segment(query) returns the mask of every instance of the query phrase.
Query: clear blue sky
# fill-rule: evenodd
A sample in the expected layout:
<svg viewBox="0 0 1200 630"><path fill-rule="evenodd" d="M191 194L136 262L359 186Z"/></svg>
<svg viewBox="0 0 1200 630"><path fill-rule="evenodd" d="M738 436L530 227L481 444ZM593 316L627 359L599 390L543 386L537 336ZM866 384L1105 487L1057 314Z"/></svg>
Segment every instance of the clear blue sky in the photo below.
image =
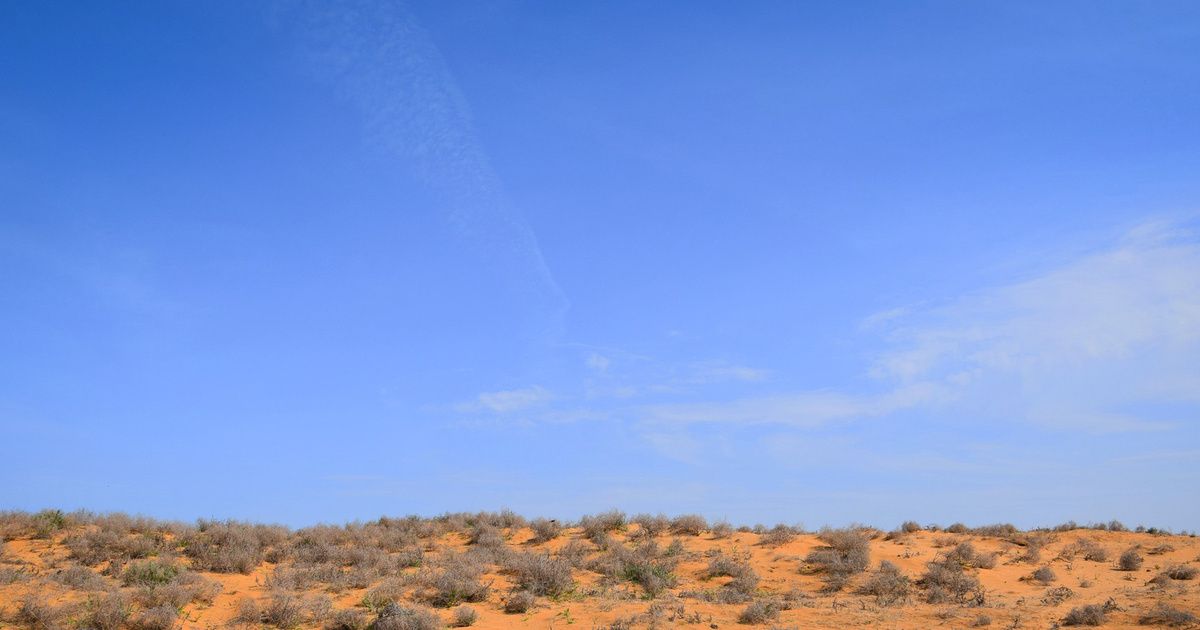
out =
<svg viewBox="0 0 1200 630"><path fill-rule="evenodd" d="M0 508L126 510L165 518L232 517L297 524L490 508L569 518L606 509L701 514L743 523L1016 522L1020 527L1116 518L1132 524L1200 530L1200 4L1189 2L447 2L157 0L141 2L5 2L0 15Z"/></svg>

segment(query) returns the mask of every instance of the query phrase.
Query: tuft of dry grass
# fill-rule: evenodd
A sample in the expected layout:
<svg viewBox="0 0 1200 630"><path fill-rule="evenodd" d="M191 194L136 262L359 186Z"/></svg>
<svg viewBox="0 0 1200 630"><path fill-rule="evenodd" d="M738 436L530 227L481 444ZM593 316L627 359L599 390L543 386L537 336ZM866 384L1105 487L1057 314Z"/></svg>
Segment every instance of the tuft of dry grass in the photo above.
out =
<svg viewBox="0 0 1200 630"><path fill-rule="evenodd" d="M1072 609L1062 620L1062 624L1068 626L1077 626L1081 625L1096 626L1104 624L1106 620L1105 612L1100 605L1090 604Z"/></svg>

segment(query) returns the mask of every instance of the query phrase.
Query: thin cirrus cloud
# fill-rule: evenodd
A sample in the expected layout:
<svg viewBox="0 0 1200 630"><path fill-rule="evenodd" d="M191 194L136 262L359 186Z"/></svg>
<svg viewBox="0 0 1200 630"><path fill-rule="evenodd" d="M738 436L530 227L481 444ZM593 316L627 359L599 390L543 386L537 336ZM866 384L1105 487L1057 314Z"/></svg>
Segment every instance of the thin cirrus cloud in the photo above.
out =
<svg viewBox="0 0 1200 630"><path fill-rule="evenodd" d="M554 398L552 393L537 385L522 389L481 393L474 401L455 405L454 410L463 413L483 411L489 411L497 413L503 413L526 410L541 405Z"/></svg>
<svg viewBox="0 0 1200 630"><path fill-rule="evenodd" d="M1148 223L1128 233L1116 247L1091 254L1029 280L973 293L932 308L901 307L865 318L865 329L883 331L883 346L867 370L881 393L851 394L834 389L720 401L643 405L633 414L650 425L683 425L703 423L774 424L813 428L832 422L884 418L902 410L917 409L933 417L944 412L988 422L1021 422L1049 429L1102 433L1168 429L1195 418L1195 410L1178 407L1200 401L1200 252L1192 233L1167 223Z"/></svg>
<svg viewBox="0 0 1200 630"><path fill-rule="evenodd" d="M593 406L605 391L618 404L609 409L590 408L566 395L540 413L542 418L619 418L637 423L654 439L688 425L775 425L812 429L828 424L887 418L909 409L933 418L945 415L977 422L1021 423L1045 429L1104 433L1169 429L1194 420L1200 388L1200 247L1192 233L1173 224L1152 222L1127 233L1114 247L1094 252L1031 279L970 293L934 307L901 307L865 319L864 332L877 335L881 346L864 370L876 391L851 393L838 387L711 400L654 403L644 399L660 394L696 396L687 384L727 381L762 388L768 372L720 362L644 367L648 359L624 363L592 352L585 360L593 372L584 388ZM485 394L458 411L521 412L551 402L549 391L538 388Z"/></svg>
<svg viewBox="0 0 1200 630"><path fill-rule="evenodd" d="M439 197L451 223L463 241L475 254L504 273L510 286L549 331L557 331L569 302L547 266L532 226L511 201L478 138L468 104L446 62L415 16L401 4L371 0L336 0L322 4L300 0L282 0L276 7L273 20L293 38L299 54L311 71L360 112L367 142L385 152L400 157L408 173L428 186Z"/></svg>

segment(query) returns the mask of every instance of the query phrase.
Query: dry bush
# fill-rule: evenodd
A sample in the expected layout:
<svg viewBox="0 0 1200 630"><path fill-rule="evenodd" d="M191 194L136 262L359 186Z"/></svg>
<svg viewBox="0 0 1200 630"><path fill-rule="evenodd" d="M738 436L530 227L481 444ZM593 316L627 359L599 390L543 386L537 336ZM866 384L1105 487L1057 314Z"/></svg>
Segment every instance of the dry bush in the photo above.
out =
<svg viewBox="0 0 1200 630"><path fill-rule="evenodd" d="M329 616L323 626L323 630L363 630L368 626L367 616L362 611L355 609L339 609L333 611Z"/></svg>
<svg viewBox="0 0 1200 630"><path fill-rule="evenodd" d="M578 540L570 540L567 544L561 547L556 553L556 555L569 563L575 568L584 568L587 563L587 558L590 552L589 547L584 543Z"/></svg>
<svg viewBox="0 0 1200 630"><path fill-rule="evenodd" d="M124 586L137 586L154 587L167 584L185 569L177 565L160 562L156 560L148 560L130 563L121 574L121 581Z"/></svg>
<svg viewBox="0 0 1200 630"><path fill-rule="evenodd" d="M927 569L917 583L926 589L926 602L932 604L939 604L952 601L959 603L982 603L983 591L978 579L966 573L962 565L942 559L933 561L926 564Z"/></svg>
<svg viewBox="0 0 1200 630"><path fill-rule="evenodd" d="M394 579L389 579L368 589L360 603L371 612L377 612L388 605L396 603L402 597L404 590L404 586L401 581Z"/></svg>
<svg viewBox="0 0 1200 630"><path fill-rule="evenodd" d="M43 595L34 594L19 602L16 612L16 621L28 627L32 630L61 630L66 627L69 615L72 611L66 606L56 606L47 602Z"/></svg>
<svg viewBox="0 0 1200 630"><path fill-rule="evenodd" d="M1163 573L1174 580L1191 580L1196 579L1197 575L1200 575L1200 571L1194 567L1179 564L1175 564L1168 567Z"/></svg>
<svg viewBox="0 0 1200 630"><path fill-rule="evenodd" d="M770 529L764 532L760 540L760 544L770 546L780 546L792 542L797 538L797 534L792 527L782 523L780 523Z"/></svg>
<svg viewBox="0 0 1200 630"><path fill-rule="evenodd" d="M304 608L301 600L292 593L284 592L275 592L270 594L265 607L262 610L262 620L268 624L284 630L296 627L304 621Z"/></svg>
<svg viewBox="0 0 1200 630"><path fill-rule="evenodd" d="M648 596L653 598L676 583L676 577L673 572L678 559L663 554L655 541L650 540L631 549L617 543L606 551L588 562L587 568L603 575L614 581L622 581L634 583L642 586Z"/></svg>
<svg viewBox="0 0 1200 630"><path fill-rule="evenodd" d="M755 601L750 604L739 614L738 621L739 623L752 625L765 623L769 621L773 621L778 619L780 615L779 609L770 602Z"/></svg>
<svg viewBox="0 0 1200 630"><path fill-rule="evenodd" d="M1063 619L1062 624L1069 626L1085 625L1090 626L1097 626L1105 623L1105 612L1100 605L1090 604L1072 609Z"/></svg>
<svg viewBox="0 0 1200 630"><path fill-rule="evenodd" d="M532 540L535 544L541 544L557 538L562 532L564 528L556 519L535 518L529 523L534 536Z"/></svg>
<svg viewBox="0 0 1200 630"><path fill-rule="evenodd" d="M964 524L960 522L957 522L945 528L945 533L958 534L964 534L970 531L968 527Z"/></svg>
<svg viewBox="0 0 1200 630"><path fill-rule="evenodd" d="M512 573L519 588L538 596L558 597L572 590L574 586L571 563L565 560L553 557L546 553L537 554L525 553L512 556L504 567L506 571Z"/></svg>
<svg viewBox="0 0 1200 630"><path fill-rule="evenodd" d="M639 538L655 538L664 534L670 530L672 525L671 520L664 514L651 515L647 513L642 513L633 517L631 522L640 526L636 533Z"/></svg>
<svg viewBox="0 0 1200 630"><path fill-rule="evenodd" d="M90 591L105 590L107 584L104 578L84 566L72 565L65 569L58 571L50 577L55 581L72 589Z"/></svg>
<svg viewBox="0 0 1200 630"><path fill-rule="evenodd" d="M475 610L468 606L464 605L454 608L452 615L452 625L455 627L467 627L472 625L477 621L478 616Z"/></svg>
<svg viewBox="0 0 1200 630"><path fill-rule="evenodd" d="M710 529L713 539L724 539L729 538L732 536L734 529L726 520L722 519L717 521L712 524Z"/></svg>
<svg viewBox="0 0 1200 630"><path fill-rule="evenodd" d="M918 522L909 520L911 521L905 521L900 527L901 531L905 533L915 533L923 530L922 526Z"/></svg>
<svg viewBox="0 0 1200 630"><path fill-rule="evenodd" d="M971 625L974 627L983 627L991 625L992 619L989 615L980 613L972 623Z"/></svg>
<svg viewBox="0 0 1200 630"><path fill-rule="evenodd" d="M975 528L969 531L974 535L985 537L996 537L1000 538L1012 536L1020 532L1013 524L1005 524L997 524L987 525Z"/></svg>
<svg viewBox="0 0 1200 630"><path fill-rule="evenodd" d="M1048 566L1043 566L1034 571L1029 577L1030 580L1043 584L1048 584L1057 580L1057 577L1054 571Z"/></svg>
<svg viewBox="0 0 1200 630"><path fill-rule="evenodd" d="M1172 545L1166 544L1162 545L1156 546L1147 551L1147 555L1161 555L1167 553L1173 552L1176 550Z"/></svg>
<svg viewBox="0 0 1200 630"><path fill-rule="evenodd" d="M168 604L163 604L139 612L130 619L129 625L135 630L171 630L177 625L179 613L178 609Z"/></svg>
<svg viewBox="0 0 1200 630"><path fill-rule="evenodd" d="M826 545L812 551L804 557L804 562L818 572L823 572L827 590L835 591L842 590L851 575L864 571L870 564L870 542L868 537L860 531L848 529L823 529L817 537Z"/></svg>
<svg viewBox="0 0 1200 630"><path fill-rule="evenodd" d="M528 612L536 606L536 597L532 594L526 591L517 591L510 594L505 602L504 608L504 612L511 614L516 614Z"/></svg>
<svg viewBox="0 0 1200 630"><path fill-rule="evenodd" d="M391 605L380 611L375 620L368 626L369 630L441 630L444 625L443 621L433 612L420 608Z"/></svg>
<svg viewBox="0 0 1200 630"><path fill-rule="evenodd" d="M477 523L471 529L468 538L468 544L494 548L503 547L505 543L501 530L490 523Z"/></svg>
<svg viewBox="0 0 1200 630"><path fill-rule="evenodd" d="M874 596L877 604L883 606L906 603L910 596L910 579L902 573L899 567L885 559L874 572L864 580L857 590L859 594Z"/></svg>
<svg viewBox="0 0 1200 630"><path fill-rule="evenodd" d="M94 529L72 534L66 537L64 544L68 550L70 556L86 566L93 566L110 561L123 555L122 543L123 535L110 530L100 529Z"/></svg>
<svg viewBox="0 0 1200 630"><path fill-rule="evenodd" d="M702 515L696 514L685 514L672 519L670 523L670 530L672 534L679 535L687 535L698 536L704 531L708 529L708 524L706 519Z"/></svg>
<svg viewBox="0 0 1200 630"><path fill-rule="evenodd" d="M118 591L104 594L98 597L88 599L85 603L85 611L83 616L80 620L80 626L94 630L121 630L127 623L131 615L132 610L128 598L122 593Z"/></svg>
<svg viewBox="0 0 1200 630"><path fill-rule="evenodd" d="M1126 532L1130 531L1124 524L1119 521L1114 519L1110 521L1107 525L1108 531L1115 532Z"/></svg>
<svg viewBox="0 0 1200 630"><path fill-rule="evenodd" d="M462 562L453 562L444 568L422 574L419 578L424 590L421 595L422 599L437 607L449 607L466 602L474 603L486 600L490 592L490 584L484 584L479 580L480 570Z"/></svg>
<svg viewBox="0 0 1200 630"><path fill-rule="evenodd" d="M1076 594L1068 587L1064 586L1054 588L1048 589L1043 597L1042 602L1048 605L1058 605L1071 598Z"/></svg>
<svg viewBox="0 0 1200 630"><path fill-rule="evenodd" d="M1198 624L1200 621L1193 613L1178 609L1163 602L1159 602L1154 608L1140 618L1139 623L1146 625L1191 626Z"/></svg>
<svg viewBox="0 0 1200 630"><path fill-rule="evenodd" d="M1105 562L1109 559L1109 554L1107 550L1091 539L1080 538L1075 543L1064 548L1060 556L1067 560L1071 559L1076 555L1081 555L1086 561Z"/></svg>
<svg viewBox="0 0 1200 630"><path fill-rule="evenodd" d="M955 546L955 548L944 555L947 561L957 563L964 567L973 568L989 569L994 568L996 561L995 554L990 554L978 553L970 542L964 542Z"/></svg>
<svg viewBox="0 0 1200 630"><path fill-rule="evenodd" d="M1136 549L1130 549L1120 555L1117 563L1118 569L1124 571L1136 571L1143 565L1143 559L1141 555L1137 553Z"/></svg>
<svg viewBox="0 0 1200 630"><path fill-rule="evenodd" d="M594 539L602 533L621 531L627 528L627 522L625 513L619 510L614 509L595 515L586 515L580 518L580 525L584 536L590 539Z"/></svg>

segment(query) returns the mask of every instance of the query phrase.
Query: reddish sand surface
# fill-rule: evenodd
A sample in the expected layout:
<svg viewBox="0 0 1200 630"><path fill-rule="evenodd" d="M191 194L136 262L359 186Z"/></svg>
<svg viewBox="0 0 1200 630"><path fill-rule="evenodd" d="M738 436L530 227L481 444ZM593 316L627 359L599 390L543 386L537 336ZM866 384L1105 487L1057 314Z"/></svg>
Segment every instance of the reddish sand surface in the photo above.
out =
<svg viewBox="0 0 1200 630"><path fill-rule="evenodd" d="M707 566L717 552L748 561L761 579L753 597L762 601L786 601L777 617L761 627L822 628L860 627L883 628L1054 628L1072 608L1093 604L1107 608L1103 628L1139 627L1143 616L1160 602L1200 616L1200 579L1153 579L1170 566L1200 566L1200 539L1185 536L1079 529L1060 532L1035 532L1044 544L1037 562L1021 559L1029 533L997 537L923 530L904 534L868 530L872 570L884 559L898 566L913 586L907 601L886 605L858 589L871 572L857 573L841 591L828 593L822 575L804 566L803 557L823 544L816 534L802 534L784 545L765 545L760 535L740 531L720 540L709 534L658 537L663 548L676 539L683 545L673 572L675 584L651 599L642 587L578 567L573 570L574 589L558 598L539 597L533 610L508 614L504 609L514 581L494 565L481 578L492 587L485 600L467 604L479 614L474 628L709 628L752 627L738 623L746 604L706 602L702 594L716 592L730 577L708 577ZM52 577L76 563L63 540L69 535L59 531L42 539L18 535L0 548L0 571L9 581L0 580L0 628L46 630L18 614L21 604L33 596L78 612L95 592L68 588ZM272 627L262 622L236 618L247 597L266 602L270 594L268 582L273 573L289 566L287 561L276 564L262 562L245 574L195 571L222 586L210 603L195 602L185 605L176 627L185 630ZM967 568L983 587L983 601L927 603L927 592L917 584L927 565L965 541L982 554L996 554L993 568ZM428 608L449 626L453 611L417 601L416 574L469 547L466 535L452 531L424 541L424 564L381 577L405 585L399 603ZM532 544L530 529L503 530L506 550L554 553L572 540L580 540L594 557L601 552L576 527L543 544ZM328 597L335 609L361 609L370 623L363 602L368 588L341 588L318 584L294 592L299 601ZM1070 551L1082 539L1108 551L1107 561L1089 561ZM1138 551L1145 561L1137 571L1118 570L1116 559L1130 548ZM329 628L329 616L306 613L298 628ZM613 533L613 538L631 547L638 544L636 524ZM1049 566L1057 579L1041 583L1028 579L1033 570ZM133 591L115 577L106 577L103 589ZM165 560L189 567L189 559L181 554ZM1069 588L1066 599L1052 597L1052 589ZM69 617L63 628L81 625Z"/></svg>

